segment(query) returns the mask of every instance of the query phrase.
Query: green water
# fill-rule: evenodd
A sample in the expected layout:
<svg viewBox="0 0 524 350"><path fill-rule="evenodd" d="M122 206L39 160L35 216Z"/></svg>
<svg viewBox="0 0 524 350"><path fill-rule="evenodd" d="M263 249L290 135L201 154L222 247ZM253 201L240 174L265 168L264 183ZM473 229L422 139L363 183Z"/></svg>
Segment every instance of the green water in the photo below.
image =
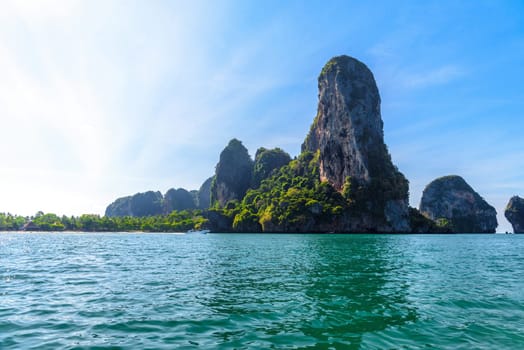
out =
<svg viewBox="0 0 524 350"><path fill-rule="evenodd" d="M0 349L346 349L524 349L524 235L250 235L88 234L0 234Z"/></svg>

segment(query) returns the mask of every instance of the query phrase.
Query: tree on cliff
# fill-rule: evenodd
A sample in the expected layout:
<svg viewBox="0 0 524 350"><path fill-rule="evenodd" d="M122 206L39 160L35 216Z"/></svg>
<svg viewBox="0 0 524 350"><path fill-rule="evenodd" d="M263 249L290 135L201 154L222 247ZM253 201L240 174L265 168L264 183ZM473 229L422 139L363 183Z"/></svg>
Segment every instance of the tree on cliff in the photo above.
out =
<svg viewBox="0 0 524 350"><path fill-rule="evenodd" d="M291 156L280 148L271 149L267 149L262 147L257 150L255 157L255 161L254 165L252 187L255 188L260 187L261 181L271 176L274 171L288 164L291 160Z"/></svg>

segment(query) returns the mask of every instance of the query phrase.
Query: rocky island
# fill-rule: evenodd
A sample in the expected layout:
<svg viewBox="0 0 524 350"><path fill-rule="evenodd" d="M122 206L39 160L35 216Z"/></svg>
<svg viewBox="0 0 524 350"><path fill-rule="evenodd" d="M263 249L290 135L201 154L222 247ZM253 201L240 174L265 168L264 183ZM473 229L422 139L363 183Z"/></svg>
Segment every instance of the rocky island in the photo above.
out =
<svg viewBox="0 0 524 350"><path fill-rule="evenodd" d="M419 210L409 207L409 182L393 163L384 140L380 95L373 74L365 64L354 58L345 55L331 58L323 68L318 78L319 97L316 115L302 145L301 153L293 159L284 150L259 148L253 160L240 140L232 139L221 153L213 176L204 183L199 191L170 190L164 195L152 191L118 199L107 208L106 217L127 216L167 215L172 211L185 211L198 210L197 215L200 225L217 232L378 232L382 233L433 232L494 232L497 225L495 209L488 204L459 176L439 178L426 187Z"/></svg>
<svg viewBox="0 0 524 350"><path fill-rule="evenodd" d="M518 196L513 196L510 200L507 205L504 213L506 218L511 224L513 228L514 233L524 233L524 199Z"/></svg>
<svg viewBox="0 0 524 350"><path fill-rule="evenodd" d="M419 209L422 214L430 219L436 221L441 227L448 227L450 231L454 232L473 233L494 233L498 225L495 208L490 205L460 176L452 175L442 177L433 181L424 189Z"/></svg>
<svg viewBox="0 0 524 350"><path fill-rule="evenodd" d="M385 232L410 232L408 205L408 182L393 164L384 141L383 126L380 109L380 97L374 77L368 67L361 62L348 56L341 56L331 59L323 68L318 80L319 92L318 112L302 147L302 151L318 154L318 162L320 181L329 183L337 192L345 192L350 207L343 224L335 229L344 231Z"/></svg>
<svg viewBox="0 0 524 350"><path fill-rule="evenodd" d="M33 230L118 231L183 231L191 229L209 229L216 232L266 232L411 233L494 233L498 224L495 210L460 175L444 176L433 181L424 189L419 209L409 207L409 182L393 163L384 139L383 122L381 114L381 99L373 73L365 64L354 58L344 55L331 58L322 69L318 78L318 106L309 131L304 140L300 154L293 158L280 148L268 149L260 146L253 160L240 140L232 139L221 152L213 175L204 181L199 190L169 189L164 195L159 191L149 191L119 198L107 206L104 216L86 214L79 217L59 217L55 214L38 212L33 218L0 213L0 230L29 229ZM516 232L524 232L524 198L512 197L504 213Z"/></svg>

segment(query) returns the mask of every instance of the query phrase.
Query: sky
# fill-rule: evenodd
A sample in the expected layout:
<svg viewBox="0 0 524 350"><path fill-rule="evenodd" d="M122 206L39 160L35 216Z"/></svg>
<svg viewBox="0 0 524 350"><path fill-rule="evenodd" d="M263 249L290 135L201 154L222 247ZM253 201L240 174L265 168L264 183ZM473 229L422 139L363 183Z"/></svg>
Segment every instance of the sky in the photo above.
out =
<svg viewBox="0 0 524 350"><path fill-rule="evenodd" d="M40 210L60 214L104 213L105 207L118 197L154 189L164 193L170 188L196 189L213 174L220 152L232 137L240 139L253 157L258 147L281 147L295 157L317 111L317 77L323 65L333 56L347 54L364 62L373 72L381 95L385 138L394 162L410 181L410 204L418 208L423 188L437 176L459 174L498 211L499 232L512 230L502 213L511 195L524 195L524 1L253 1L192 1L4 0L0 4L0 211L30 216Z"/></svg>

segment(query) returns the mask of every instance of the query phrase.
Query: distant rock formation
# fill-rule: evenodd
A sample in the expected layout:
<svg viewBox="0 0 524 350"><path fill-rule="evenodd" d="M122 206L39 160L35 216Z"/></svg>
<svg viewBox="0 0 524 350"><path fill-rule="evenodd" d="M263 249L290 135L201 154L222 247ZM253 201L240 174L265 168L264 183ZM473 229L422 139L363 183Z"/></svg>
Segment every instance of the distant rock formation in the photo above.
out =
<svg viewBox="0 0 524 350"><path fill-rule="evenodd" d="M220 206L225 206L230 200L241 200L250 186L253 172L253 162L249 155L247 150L238 139L232 139L220 155L220 159L216 167L215 177L211 187L211 199L212 205L216 203Z"/></svg>
<svg viewBox="0 0 524 350"><path fill-rule="evenodd" d="M458 233L494 233L498 225L495 208L490 205L460 176L451 175L439 178L433 181L424 189L420 205L420 212L427 217L435 221L441 226L448 226L451 231Z"/></svg>
<svg viewBox="0 0 524 350"><path fill-rule="evenodd" d="M524 199L517 196L513 196L510 200L507 205L504 213L506 218L512 225L514 233L524 233Z"/></svg>
<svg viewBox="0 0 524 350"><path fill-rule="evenodd" d="M125 216L140 217L159 215L166 215L175 210L179 211L197 209L196 199L197 195L196 191L189 192L182 188L168 190L164 196L158 191L149 191L142 193L138 193L134 195L119 198L109 205L106 209L105 216L112 217L121 217Z"/></svg>
<svg viewBox="0 0 524 350"><path fill-rule="evenodd" d="M264 179L266 179L274 173L274 171L279 169L283 166L288 164L291 160L290 155L286 152L279 148L272 149L268 149L261 147L256 152L254 165L252 187L257 188Z"/></svg>
<svg viewBox="0 0 524 350"><path fill-rule="evenodd" d="M347 195L358 207L353 210L354 214L350 221L349 228L360 231L399 232L410 232L410 225L408 203L408 182L393 164L384 141L383 132L383 123L380 111L380 96L372 72L361 62L349 56L339 56L331 59L324 67L318 79L319 93L319 101L317 114L306 139L302 146L302 151L319 152L320 177L322 181L327 181L338 191L345 191Z"/></svg>
<svg viewBox="0 0 524 350"><path fill-rule="evenodd" d="M159 192L149 191L144 193L138 193L132 196L130 196L119 198L112 203L106 208L105 215L109 217L134 216L139 217L158 215L163 214L163 195Z"/></svg>
<svg viewBox="0 0 524 350"><path fill-rule="evenodd" d="M213 179L213 177L210 177L203 183L198 191L197 196L197 207L200 209L207 209L210 207L211 199L211 187Z"/></svg>
<svg viewBox="0 0 524 350"><path fill-rule="evenodd" d="M168 190L164 196L163 203L163 213L168 214L175 210L179 211L186 210L196 209L197 207L192 194L183 188L173 189Z"/></svg>

